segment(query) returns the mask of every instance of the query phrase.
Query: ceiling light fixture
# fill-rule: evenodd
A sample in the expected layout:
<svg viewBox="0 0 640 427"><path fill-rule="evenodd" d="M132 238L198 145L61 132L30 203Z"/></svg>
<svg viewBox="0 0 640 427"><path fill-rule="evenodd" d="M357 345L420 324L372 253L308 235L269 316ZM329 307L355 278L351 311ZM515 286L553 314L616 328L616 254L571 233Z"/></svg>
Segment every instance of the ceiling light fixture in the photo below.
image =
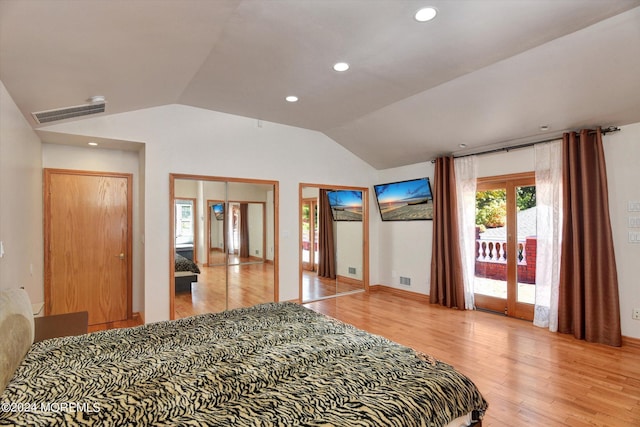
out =
<svg viewBox="0 0 640 427"><path fill-rule="evenodd" d="M419 22L426 22L431 20L434 19L437 14L437 10L435 8L431 7L427 7L419 10L415 13L414 18Z"/></svg>
<svg viewBox="0 0 640 427"><path fill-rule="evenodd" d="M550 129L549 125L540 125L539 129L541 130L539 131L546 131Z"/></svg>
<svg viewBox="0 0 640 427"><path fill-rule="evenodd" d="M285 98L287 102L293 103L298 101L298 97L296 96L290 95Z"/></svg>
<svg viewBox="0 0 640 427"><path fill-rule="evenodd" d="M344 62L339 62L335 64L334 64L333 68L335 71L342 72L347 71L350 67L348 63Z"/></svg>
<svg viewBox="0 0 640 427"><path fill-rule="evenodd" d="M96 142L90 141L92 142L88 142L88 145L93 146L98 146L98 143Z"/></svg>
<svg viewBox="0 0 640 427"><path fill-rule="evenodd" d="M458 145L460 146L458 147L462 148L466 148L467 146L467 144L462 143Z"/></svg>

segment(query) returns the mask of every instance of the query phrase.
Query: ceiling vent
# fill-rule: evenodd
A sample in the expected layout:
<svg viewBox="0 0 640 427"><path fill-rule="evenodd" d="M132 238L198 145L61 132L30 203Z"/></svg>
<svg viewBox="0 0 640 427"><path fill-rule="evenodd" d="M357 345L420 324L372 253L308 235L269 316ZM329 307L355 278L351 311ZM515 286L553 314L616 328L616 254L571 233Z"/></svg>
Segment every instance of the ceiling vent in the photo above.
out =
<svg viewBox="0 0 640 427"><path fill-rule="evenodd" d="M31 113L38 124L46 123L77 117L105 112L106 102L102 101L78 106L50 110Z"/></svg>

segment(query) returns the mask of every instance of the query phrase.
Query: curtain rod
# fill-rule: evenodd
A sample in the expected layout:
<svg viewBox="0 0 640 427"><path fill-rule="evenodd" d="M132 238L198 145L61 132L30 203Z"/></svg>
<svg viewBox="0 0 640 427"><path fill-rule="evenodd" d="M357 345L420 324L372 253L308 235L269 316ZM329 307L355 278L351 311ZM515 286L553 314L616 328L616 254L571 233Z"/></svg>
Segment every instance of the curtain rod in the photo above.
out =
<svg viewBox="0 0 640 427"><path fill-rule="evenodd" d="M459 155L453 155L454 158L462 158L471 156L476 155L481 155L524 148L533 146L537 144L555 141L562 139L562 135L558 137L526 143L513 145L513 146L502 147L474 153ZM600 131L603 135L614 132L620 131L620 128L616 126L611 126ZM595 133L595 131L590 131L589 134ZM435 163L435 159L430 162Z"/></svg>

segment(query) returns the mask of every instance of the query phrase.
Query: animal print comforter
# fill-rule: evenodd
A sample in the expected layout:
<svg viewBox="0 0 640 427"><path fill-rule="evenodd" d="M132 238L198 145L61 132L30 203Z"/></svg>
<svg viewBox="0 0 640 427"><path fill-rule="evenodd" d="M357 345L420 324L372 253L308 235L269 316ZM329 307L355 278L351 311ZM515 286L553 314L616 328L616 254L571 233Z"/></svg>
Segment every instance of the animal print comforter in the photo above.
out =
<svg viewBox="0 0 640 427"><path fill-rule="evenodd" d="M130 328L97 332L81 336L58 338L35 343L0 398L0 425L187 425L254 426L443 426L453 419L472 411L483 414L488 405L472 382L446 364L293 303L273 303Z"/></svg>

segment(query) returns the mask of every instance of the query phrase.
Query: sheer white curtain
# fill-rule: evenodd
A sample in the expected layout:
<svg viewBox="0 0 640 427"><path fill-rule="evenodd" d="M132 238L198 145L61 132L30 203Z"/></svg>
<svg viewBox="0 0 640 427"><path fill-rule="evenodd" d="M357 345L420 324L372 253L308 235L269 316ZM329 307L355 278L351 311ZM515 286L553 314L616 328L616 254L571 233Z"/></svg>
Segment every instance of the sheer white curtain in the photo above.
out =
<svg viewBox="0 0 640 427"><path fill-rule="evenodd" d="M456 179L457 202L458 210L457 214L460 233L460 247L462 262L465 297L465 308L472 311L475 307L474 296L474 278L475 272L476 246L475 216L476 202L477 161L476 155L454 159L454 163Z"/></svg>
<svg viewBox="0 0 640 427"><path fill-rule="evenodd" d="M537 250L536 273L536 285L534 325L541 327L548 327L550 331L557 332L558 324L558 304L560 269L560 262L562 227L562 148L561 141L553 142L535 145L536 204L537 208Z"/></svg>

